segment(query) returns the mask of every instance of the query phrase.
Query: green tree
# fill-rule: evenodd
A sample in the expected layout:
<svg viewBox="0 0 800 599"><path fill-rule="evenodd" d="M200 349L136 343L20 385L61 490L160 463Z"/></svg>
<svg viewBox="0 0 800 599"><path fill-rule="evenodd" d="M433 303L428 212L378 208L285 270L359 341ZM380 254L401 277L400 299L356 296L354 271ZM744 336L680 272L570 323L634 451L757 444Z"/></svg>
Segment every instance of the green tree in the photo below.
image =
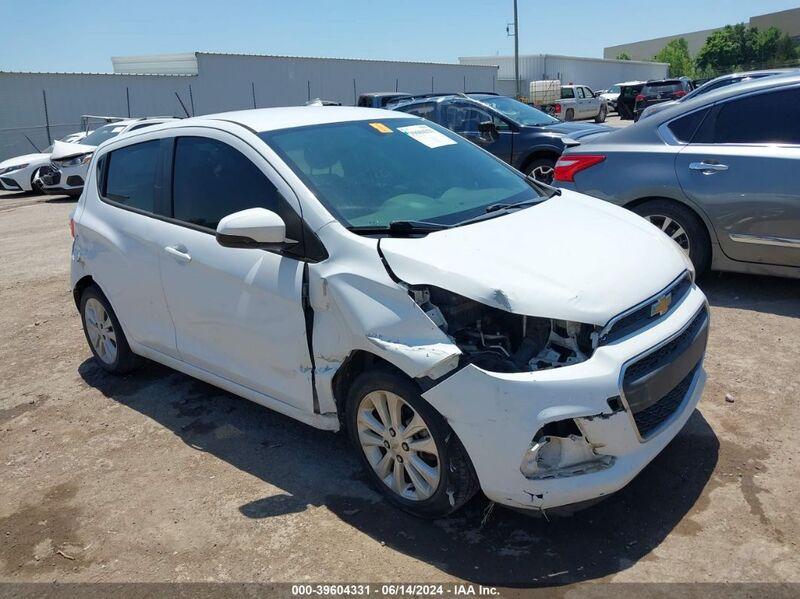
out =
<svg viewBox="0 0 800 599"><path fill-rule="evenodd" d="M729 25L711 34L696 57L696 66L703 71L725 72L739 69L743 67L775 65L796 59L798 55L797 47L788 35L773 27L761 32L756 28L746 26L742 23L733 26Z"/></svg>
<svg viewBox="0 0 800 599"><path fill-rule="evenodd" d="M631 58L629 54L625 52L620 52L616 57L617 60L631 60Z"/></svg>
<svg viewBox="0 0 800 599"><path fill-rule="evenodd" d="M666 46L653 57L655 61L669 63L669 76L674 77L685 76L690 77L694 77L694 63L689 53L687 41L681 37L670 41Z"/></svg>

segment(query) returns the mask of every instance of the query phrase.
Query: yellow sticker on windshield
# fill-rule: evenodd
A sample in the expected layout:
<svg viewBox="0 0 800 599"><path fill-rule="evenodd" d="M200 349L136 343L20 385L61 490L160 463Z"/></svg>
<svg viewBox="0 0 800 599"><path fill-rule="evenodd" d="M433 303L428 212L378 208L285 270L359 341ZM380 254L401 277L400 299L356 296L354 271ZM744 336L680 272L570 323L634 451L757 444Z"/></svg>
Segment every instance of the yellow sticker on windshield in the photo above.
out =
<svg viewBox="0 0 800 599"><path fill-rule="evenodd" d="M374 123L369 123L369 125L381 133L390 133L393 131L383 123L376 122L372 122Z"/></svg>

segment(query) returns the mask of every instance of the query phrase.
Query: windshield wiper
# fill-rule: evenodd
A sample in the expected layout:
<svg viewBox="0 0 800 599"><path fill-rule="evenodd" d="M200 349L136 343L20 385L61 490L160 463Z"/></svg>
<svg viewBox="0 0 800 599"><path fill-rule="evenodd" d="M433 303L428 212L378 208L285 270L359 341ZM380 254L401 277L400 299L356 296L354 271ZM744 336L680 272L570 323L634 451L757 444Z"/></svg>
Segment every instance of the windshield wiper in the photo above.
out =
<svg viewBox="0 0 800 599"><path fill-rule="evenodd" d="M390 222L388 226L389 232L396 233L425 233L438 231L451 228L452 225L443 224L424 221L404 220L396 220Z"/></svg>
<svg viewBox="0 0 800 599"><path fill-rule="evenodd" d="M550 192L550 195L546 197L558 196L562 195L561 189L547 183L540 181L529 175L524 176L528 182L538 187L546 193Z"/></svg>
<svg viewBox="0 0 800 599"><path fill-rule="evenodd" d="M529 199L514 203L498 203L490 205L485 208L485 213L490 213L502 210L514 209L536 204L544 200L541 198L536 198L534 199Z"/></svg>
<svg viewBox="0 0 800 599"><path fill-rule="evenodd" d="M403 235L424 233L428 233L442 230L452 228L453 225L442 224L424 221L404 220L396 220L391 222L386 226L353 226L347 228L352 232L363 235L382 234L386 233Z"/></svg>

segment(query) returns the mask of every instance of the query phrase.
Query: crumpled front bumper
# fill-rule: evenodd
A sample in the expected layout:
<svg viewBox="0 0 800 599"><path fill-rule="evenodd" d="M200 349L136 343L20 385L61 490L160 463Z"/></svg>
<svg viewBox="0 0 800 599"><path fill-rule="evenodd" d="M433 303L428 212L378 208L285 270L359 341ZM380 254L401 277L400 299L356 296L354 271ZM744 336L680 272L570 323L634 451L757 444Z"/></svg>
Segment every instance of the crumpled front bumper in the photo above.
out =
<svg viewBox="0 0 800 599"><path fill-rule="evenodd" d="M638 357L673 339L686 329L700 311L707 310L705 296L694 286L685 297L665 318L627 338L598 348L589 360L572 366L536 372L514 373L487 372L473 365L468 365L425 392L422 396L445 417L465 447L472 461L484 493L495 502L519 508L545 509L596 499L619 490L634 478L679 432L691 415L701 396L706 377L701 360L694 370L688 387L679 405L650 436L643 439L628 407L615 412L608 399L623 396L622 381L625 368ZM614 456L604 468L583 473L537 479L524 476L520 468L523 457L537 431L545 424L572 418L598 455Z"/></svg>

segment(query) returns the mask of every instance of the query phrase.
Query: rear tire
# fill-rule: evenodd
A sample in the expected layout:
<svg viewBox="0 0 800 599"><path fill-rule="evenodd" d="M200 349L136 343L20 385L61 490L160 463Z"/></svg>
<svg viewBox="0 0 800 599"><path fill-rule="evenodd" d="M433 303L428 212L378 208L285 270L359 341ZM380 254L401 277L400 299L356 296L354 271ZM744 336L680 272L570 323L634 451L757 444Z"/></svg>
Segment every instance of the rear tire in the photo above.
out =
<svg viewBox="0 0 800 599"><path fill-rule="evenodd" d="M353 383L348 393L346 404L346 417L348 433L359 454L364 470L375 488L393 505L415 516L432 519L444 517L463 506L479 489L477 478L466 450L442 416L421 397L418 387L402 373L387 369L377 369L360 374Z"/></svg>
<svg viewBox="0 0 800 599"><path fill-rule="evenodd" d="M606 119L607 115L607 109L606 105L601 105L599 112L595 120L596 123L604 123Z"/></svg>
<svg viewBox="0 0 800 599"><path fill-rule="evenodd" d="M710 241L704 224L692 210L676 202L667 200L650 200L633 207L632 211L640 215L659 228L675 241L690 258L698 276L704 273L709 268L711 255Z"/></svg>
<svg viewBox="0 0 800 599"><path fill-rule="evenodd" d="M566 110L565 115L565 121L569 122L574 120L574 109L570 108Z"/></svg>
<svg viewBox="0 0 800 599"><path fill-rule="evenodd" d="M96 361L101 368L113 374L125 374L133 370L140 365L141 359L131 351L121 326L110 304L100 289L95 285L90 285L83 292L80 302L80 311L84 332L89 346Z"/></svg>

